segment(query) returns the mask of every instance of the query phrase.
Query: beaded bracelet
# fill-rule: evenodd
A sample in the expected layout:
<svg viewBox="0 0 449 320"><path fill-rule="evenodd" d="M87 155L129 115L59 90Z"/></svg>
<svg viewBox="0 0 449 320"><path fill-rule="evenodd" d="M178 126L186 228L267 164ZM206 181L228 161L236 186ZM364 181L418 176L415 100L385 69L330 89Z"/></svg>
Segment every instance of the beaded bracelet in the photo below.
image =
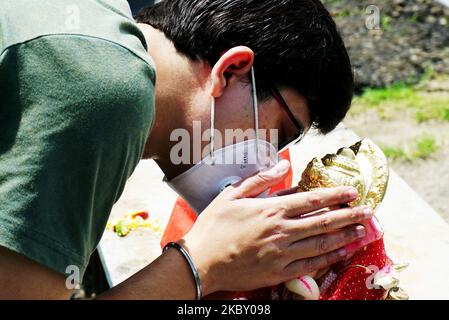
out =
<svg viewBox="0 0 449 320"><path fill-rule="evenodd" d="M183 256L188 263L193 275L195 283L196 291L196 300L201 300L202 296L202 287L198 271L197 270L189 253L180 245L178 243L170 242L164 247L163 251L164 253L171 248L173 248L179 251Z"/></svg>

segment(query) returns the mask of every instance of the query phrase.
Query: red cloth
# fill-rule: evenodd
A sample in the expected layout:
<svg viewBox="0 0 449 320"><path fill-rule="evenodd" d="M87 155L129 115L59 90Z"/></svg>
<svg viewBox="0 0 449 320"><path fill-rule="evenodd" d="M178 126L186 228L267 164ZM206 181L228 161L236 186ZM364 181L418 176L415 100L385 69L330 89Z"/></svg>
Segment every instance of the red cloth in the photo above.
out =
<svg viewBox="0 0 449 320"><path fill-rule="evenodd" d="M348 262L344 264L337 264L333 266L332 270L338 274L336 278L325 292L321 295L320 300L380 300L385 299L386 291L382 289L373 289L371 285L373 284L373 273L392 263L388 258L385 251L383 240L379 240L366 247L366 249L359 252ZM211 297L213 299L220 298L218 299L259 300L270 300L277 296L277 298L281 297L284 289L284 285L280 285L272 288L265 288L249 292L236 293Z"/></svg>
<svg viewBox="0 0 449 320"><path fill-rule="evenodd" d="M373 277L373 273L367 270L375 272L385 267L386 265L391 263L386 253L383 240L380 240L371 244L365 249L356 254L346 266L335 266L335 270L339 273L337 277L329 288L320 298L322 300L380 300L384 298L386 291L379 289L370 289L369 284L372 284ZM362 266L369 269L361 268Z"/></svg>
<svg viewBox="0 0 449 320"><path fill-rule="evenodd" d="M389 261L385 251L383 239L368 246L365 250L358 253L346 265L350 267L344 267L340 265L335 265L333 269L337 271L338 275L331 285L320 298L322 300L378 300L383 298L385 291L383 290L368 289L366 285L367 278L373 275L367 273L361 266L367 267L374 266L381 270ZM197 218L195 213L183 199L179 197L173 209L167 228L164 233L161 243L162 249L168 242L175 242L179 240L190 231ZM270 288L265 288L249 292L241 293L217 293L206 298L213 299L227 300L236 299L259 300L269 300L273 299L273 293L281 296L282 286ZM292 187L292 182L293 172L291 168L288 176L282 183L270 189L270 194ZM280 154L283 159L290 160L290 152L287 150Z"/></svg>

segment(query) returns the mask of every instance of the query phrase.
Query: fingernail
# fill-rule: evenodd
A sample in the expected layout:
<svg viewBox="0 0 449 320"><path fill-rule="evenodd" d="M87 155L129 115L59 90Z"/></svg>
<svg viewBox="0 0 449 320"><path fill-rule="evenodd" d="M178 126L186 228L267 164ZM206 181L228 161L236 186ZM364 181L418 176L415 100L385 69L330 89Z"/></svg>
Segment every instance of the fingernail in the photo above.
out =
<svg viewBox="0 0 449 320"><path fill-rule="evenodd" d="M349 189L346 193L347 197L350 199L355 199L358 195L358 190L354 188Z"/></svg>
<svg viewBox="0 0 449 320"><path fill-rule="evenodd" d="M364 238L366 235L366 231L364 227L360 226L356 228L356 232L357 238Z"/></svg>
<svg viewBox="0 0 449 320"><path fill-rule="evenodd" d="M276 169L277 173L282 174L283 174L289 170L290 168L290 162L286 160L282 160L277 164Z"/></svg>
<svg viewBox="0 0 449 320"><path fill-rule="evenodd" d="M347 250L343 248L339 250L337 251L339 252L337 252L340 257L346 257L347 253Z"/></svg>
<svg viewBox="0 0 449 320"><path fill-rule="evenodd" d="M376 217L373 217L370 221L369 226L373 235L373 239L375 240L379 240L384 235L384 231L380 223Z"/></svg>
<svg viewBox="0 0 449 320"><path fill-rule="evenodd" d="M361 239L354 242L346 246L345 247L346 251L351 254L372 243L381 239L383 235L383 230L378 221L374 216L370 222L364 225L366 236Z"/></svg>
<svg viewBox="0 0 449 320"><path fill-rule="evenodd" d="M366 219L368 219L372 218L374 213L372 208L368 207L365 207L363 210L363 214Z"/></svg>

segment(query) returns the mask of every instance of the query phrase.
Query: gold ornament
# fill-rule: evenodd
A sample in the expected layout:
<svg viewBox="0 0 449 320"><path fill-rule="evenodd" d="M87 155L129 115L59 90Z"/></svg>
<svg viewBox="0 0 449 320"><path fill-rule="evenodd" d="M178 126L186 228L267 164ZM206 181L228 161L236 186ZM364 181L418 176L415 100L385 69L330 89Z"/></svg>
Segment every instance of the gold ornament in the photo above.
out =
<svg viewBox="0 0 449 320"><path fill-rule="evenodd" d="M356 206L365 205L369 206L375 210L382 201L385 195L389 178L389 171L388 162L382 150L369 139L365 139L348 148L342 148L335 154L328 154L323 159L314 158L308 165L302 176L301 182L299 184L299 192L311 191L324 188L330 188L340 186L351 186L356 188L359 192L359 197L349 205Z"/></svg>

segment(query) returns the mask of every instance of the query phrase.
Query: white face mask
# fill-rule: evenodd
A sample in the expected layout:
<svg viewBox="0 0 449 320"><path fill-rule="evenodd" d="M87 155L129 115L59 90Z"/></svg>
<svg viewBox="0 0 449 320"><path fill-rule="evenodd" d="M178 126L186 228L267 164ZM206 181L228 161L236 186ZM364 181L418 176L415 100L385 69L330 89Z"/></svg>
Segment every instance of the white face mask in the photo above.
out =
<svg viewBox="0 0 449 320"><path fill-rule="evenodd" d="M211 151L209 156L189 170L170 181L164 180L168 185L184 199L198 215L227 187L247 178L265 169L275 166L279 160L276 148L271 144L264 140L259 140L258 109L258 105L254 69L251 70L253 98L253 104L255 119L255 123L256 139L242 142L214 151L214 142L215 100L212 96L211 113Z"/></svg>

